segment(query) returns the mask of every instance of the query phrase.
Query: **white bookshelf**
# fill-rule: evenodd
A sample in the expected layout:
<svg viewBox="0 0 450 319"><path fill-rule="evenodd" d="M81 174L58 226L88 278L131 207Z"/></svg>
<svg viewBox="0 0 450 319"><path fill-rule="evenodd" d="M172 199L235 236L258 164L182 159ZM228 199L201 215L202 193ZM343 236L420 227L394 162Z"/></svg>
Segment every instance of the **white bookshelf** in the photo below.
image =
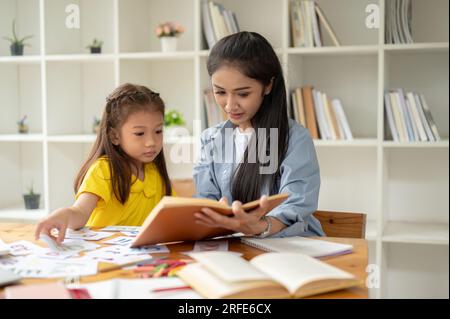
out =
<svg viewBox="0 0 450 319"><path fill-rule="evenodd" d="M366 212L368 218L366 237L369 241L370 262L380 266L381 288L372 290L371 296L377 298L434 296L448 299L448 140L449 136L448 57L449 48L448 25L448 0L413 0L413 35L416 43L404 45L384 44L384 7L386 0L318 0L343 45L335 48L324 32L324 48L291 48L289 18L289 0L216 0L236 12L242 30L258 31L273 44L283 66L288 90L308 84L342 100L354 137L353 141L314 141L320 163L322 183L319 204L321 210ZM34 34L22 57L10 57L8 43L0 40L0 97L2 113L0 120L0 220L10 220L34 222L57 207L73 202L72 184L74 176L95 139L91 129L93 117L101 115L106 95L116 86L127 81L145 85L161 93L168 109L179 109L185 117L191 134L180 142L191 151L198 140L192 120L201 120L204 129L203 90L210 85L205 63L209 53L201 29L200 0L0 0L0 36L9 35L12 18L16 17L19 35ZM398 87L418 91L426 96L443 141L434 143L398 143L385 136L383 90ZM159 43L153 31L158 23L167 20L179 21L187 31L180 37L178 51L168 54L160 52ZM40 211L26 211L23 205L22 194L31 181L42 195ZM64 25L67 4L79 4L81 12L81 29L67 29ZM380 6L380 29L367 29L364 23L366 15L365 7L372 2ZM192 162L177 164L168 161L171 178L188 178L192 176ZM91 55L85 47L95 37L104 41L102 55ZM30 134L17 134L16 121L25 114L29 114ZM179 140L169 137L165 142L166 157L177 150Z"/></svg>

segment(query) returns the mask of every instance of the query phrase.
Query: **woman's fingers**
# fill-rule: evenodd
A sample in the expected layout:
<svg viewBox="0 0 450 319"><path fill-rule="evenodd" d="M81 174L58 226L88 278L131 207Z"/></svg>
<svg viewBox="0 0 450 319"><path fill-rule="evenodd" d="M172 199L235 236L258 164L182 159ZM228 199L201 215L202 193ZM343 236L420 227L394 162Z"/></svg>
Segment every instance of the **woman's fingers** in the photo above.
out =
<svg viewBox="0 0 450 319"><path fill-rule="evenodd" d="M228 201L226 197L222 197L222 198L218 201L223 203L227 205L228 205Z"/></svg>
<svg viewBox="0 0 450 319"><path fill-rule="evenodd" d="M239 225L239 221L235 219L225 216L207 208L204 208L201 210L203 214L207 216L213 225L229 229L234 229L238 227Z"/></svg>

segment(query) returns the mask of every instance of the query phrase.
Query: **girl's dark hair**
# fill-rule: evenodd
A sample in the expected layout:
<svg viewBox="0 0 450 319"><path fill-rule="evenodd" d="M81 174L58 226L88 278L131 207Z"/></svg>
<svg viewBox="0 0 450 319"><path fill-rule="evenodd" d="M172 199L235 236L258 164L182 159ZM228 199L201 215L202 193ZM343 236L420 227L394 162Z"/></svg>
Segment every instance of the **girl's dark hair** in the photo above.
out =
<svg viewBox="0 0 450 319"><path fill-rule="evenodd" d="M126 83L116 88L106 99L106 105L101 120L99 133L87 159L83 164L74 182L74 189L75 193L78 191L88 170L95 161L104 156L107 157L111 174L111 180L113 192L116 198L124 205L130 194L131 185L136 181L131 181L132 173L132 165L137 166L134 162L119 146L112 143L112 138L113 130L118 132L130 114L140 111L155 111L160 112L164 117L165 107L164 103L157 93L143 86ZM154 162L164 182L166 195L171 195L171 185L166 166L163 150L155 158Z"/></svg>
<svg viewBox="0 0 450 319"><path fill-rule="evenodd" d="M264 142L268 148L270 142L269 137L270 128L278 128L278 154L274 155L278 160L278 166L276 172L272 174L260 174L259 168L265 165L260 162L258 152L256 152L256 163L248 163L248 148L245 153L243 161L236 171L232 181L231 193L234 200L239 200L244 203L257 199L261 196L261 186L268 182L270 193L274 190L279 171L280 164L285 156L289 139L289 131L287 107L286 89L281 65L277 56L270 43L260 34L253 32L239 32L221 39L211 50L207 64L208 73L211 77L218 69L225 65L234 67L247 77L257 80L264 86L268 86L273 79L273 84L271 92L263 97L263 101L258 111L251 120L252 127L254 128L257 148ZM266 129L266 141L258 140L258 128Z"/></svg>

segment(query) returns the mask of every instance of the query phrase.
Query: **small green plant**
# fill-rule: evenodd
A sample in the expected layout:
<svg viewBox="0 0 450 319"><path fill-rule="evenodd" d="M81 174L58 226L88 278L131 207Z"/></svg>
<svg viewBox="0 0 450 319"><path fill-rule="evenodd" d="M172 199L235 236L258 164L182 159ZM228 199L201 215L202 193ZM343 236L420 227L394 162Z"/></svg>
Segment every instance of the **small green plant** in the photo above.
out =
<svg viewBox="0 0 450 319"><path fill-rule="evenodd" d="M92 43L87 46L86 48L90 49L91 53L101 53L102 45L103 45L103 41L99 40L95 38L92 42Z"/></svg>
<svg viewBox="0 0 450 319"><path fill-rule="evenodd" d="M32 180L29 188L28 186L28 193L26 194L31 195L35 195L34 190L33 182Z"/></svg>
<svg viewBox="0 0 450 319"><path fill-rule="evenodd" d="M92 48L101 48L103 44L103 41L96 39L94 39L93 42L86 47L87 48L91 49Z"/></svg>
<svg viewBox="0 0 450 319"><path fill-rule="evenodd" d="M18 121L17 120L18 129L19 133L28 133L29 129L29 128L26 122L27 118L27 115L26 115L23 117Z"/></svg>
<svg viewBox="0 0 450 319"><path fill-rule="evenodd" d="M177 126L181 126L185 124L185 122L182 115L179 111L175 110L170 110L165 114L164 119L164 124L166 127Z"/></svg>
<svg viewBox="0 0 450 319"><path fill-rule="evenodd" d="M18 37L16 31L16 26L15 19L13 19L12 26L12 38L10 37L3 37L3 38L11 43L11 47L10 45L12 55L22 55L24 46L30 46L29 44L25 43L26 40L31 38L34 36L30 35L20 38Z"/></svg>

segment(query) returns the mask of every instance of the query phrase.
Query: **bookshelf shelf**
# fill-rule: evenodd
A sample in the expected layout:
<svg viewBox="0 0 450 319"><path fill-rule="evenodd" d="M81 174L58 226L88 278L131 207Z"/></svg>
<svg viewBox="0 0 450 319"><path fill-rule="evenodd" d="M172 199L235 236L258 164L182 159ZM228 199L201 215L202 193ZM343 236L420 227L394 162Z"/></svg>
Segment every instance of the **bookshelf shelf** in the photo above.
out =
<svg viewBox="0 0 450 319"><path fill-rule="evenodd" d="M438 223L434 224L430 223L417 223L407 222L389 221L386 226L382 238L383 242L409 243L414 244L426 244L449 245L449 225L444 223Z"/></svg>
<svg viewBox="0 0 450 319"><path fill-rule="evenodd" d="M443 42L441 43L437 42L435 43L424 43L402 44L385 44L383 47L385 51L389 53L406 52L410 51L419 52L445 52L449 50L449 42Z"/></svg>
<svg viewBox="0 0 450 319"><path fill-rule="evenodd" d="M316 147L375 147L378 145L378 141L375 139L356 139L351 141L339 140L314 140L314 143Z"/></svg>
<svg viewBox="0 0 450 319"><path fill-rule="evenodd" d="M433 142L399 142L387 141L383 142L383 147L388 148L448 148L449 146L449 142L450 141L446 140L445 141Z"/></svg>
<svg viewBox="0 0 450 319"><path fill-rule="evenodd" d="M88 62L109 61L114 61L116 57L112 54L98 54L100 55L92 54L64 54L62 55L49 55L45 57L45 61L52 62L62 61L63 62Z"/></svg>
<svg viewBox="0 0 450 319"><path fill-rule="evenodd" d="M126 53L122 53L118 55L121 60L131 60L135 59L140 60L180 60L193 59L195 56L195 52L191 51L187 51L183 52L178 51L178 52L163 53L161 52L148 52Z"/></svg>
<svg viewBox="0 0 450 319"><path fill-rule="evenodd" d="M17 205L16 207L6 208L0 209L0 221L3 220L11 221L13 220L18 222L35 223L46 216L49 213L45 209L29 210L24 209Z"/></svg>
<svg viewBox="0 0 450 319"><path fill-rule="evenodd" d="M44 140L44 136L41 134L3 134L5 135L0 135L0 142L41 142Z"/></svg>
<svg viewBox="0 0 450 319"><path fill-rule="evenodd" d="M285 51L289 54L308 55L359 55L363 54L376 55L379 49L377 45L354 45L352 46L344 46L336 47L332 46L328 47L299 48L289 48Z"/></svg>
<svg viewBox="0 0 450 319"><path fill-rule="evenodd" d="M309 84L330 96L341 100L354 137L352 141L315 140L322 179L319 208L325 210L366 212L368 221L366 234L371 248L370 261L380 267L383 288L375 291L374 297L413 296L432 294L436 291L438 297L448 297L448 287L442 284L448 277L448 254L442 251L448 244L448 141L449 137L448 60L448 0L412 0L414 44L384 44L384 11L389 0L317 0L337 35L342 46L336 47L323 29L323 47L303 48L292 47L289 9L289 0L216 0L237 15L241 30L258 31L271 42L283 66L288 91ZM191 178L193 163L176 163L170 161L169 153L181 142L193 149L198 143L193 120L200 122L202 129L206 129L203 90L211 86L206 67L209 50L202 32L201 0L104 0L71 2L67 0L1 0L0 5L0 35L9 30L13 18L17 17L20 35L34 34L22 57L4 56L9 53L8 43L0 40L0 101L3 115L0 119L0 188L7 190L0 194L0 220L22 220L31 222L59 207L69 205L73 200L72 181L95 139L92 130L93 118L101 115L106 96L118 85L127 82L143 84L160 93L169 109L178 109L183 113L190 135L181 139L165 136L165 148L168 170L172 178ZM387 122L384 118L383 92L396 87L425 94L442 140L434 143L398 143L385 136ZM162 53L158 38L152 33L157 24L164 21L178 21L187 29L179 39L177 52ZM31 178L42 195L40 212L33 216L23 209L21 196ZM446 264L447 271L434 278L434 268L421 263L413 274L402 274L400 270L409 270L416 254L407 255L403 250L406 244L407 249L436 259L436 264ZM79 4L82 18L80 29L69 29L63 26L66 16L65 7L71 3ZM380 9L380 28L366 28L366 6L377 3ZM104 41L101 55L91 55L85 47L95 37ZM24 135L17 134L17 122L25 113L29 116L30 134ZM439 289L430 284L424 288L420 281L432 278Z"/></svg>
<svg viewBox="0 0 450 319"><path fill-rule="evenodd" d="M25 65L26 64L36 64L40 63L42 57L38 56L0 56L0 65L3 64L17 64L17 65L21 64Z"/></svg>

